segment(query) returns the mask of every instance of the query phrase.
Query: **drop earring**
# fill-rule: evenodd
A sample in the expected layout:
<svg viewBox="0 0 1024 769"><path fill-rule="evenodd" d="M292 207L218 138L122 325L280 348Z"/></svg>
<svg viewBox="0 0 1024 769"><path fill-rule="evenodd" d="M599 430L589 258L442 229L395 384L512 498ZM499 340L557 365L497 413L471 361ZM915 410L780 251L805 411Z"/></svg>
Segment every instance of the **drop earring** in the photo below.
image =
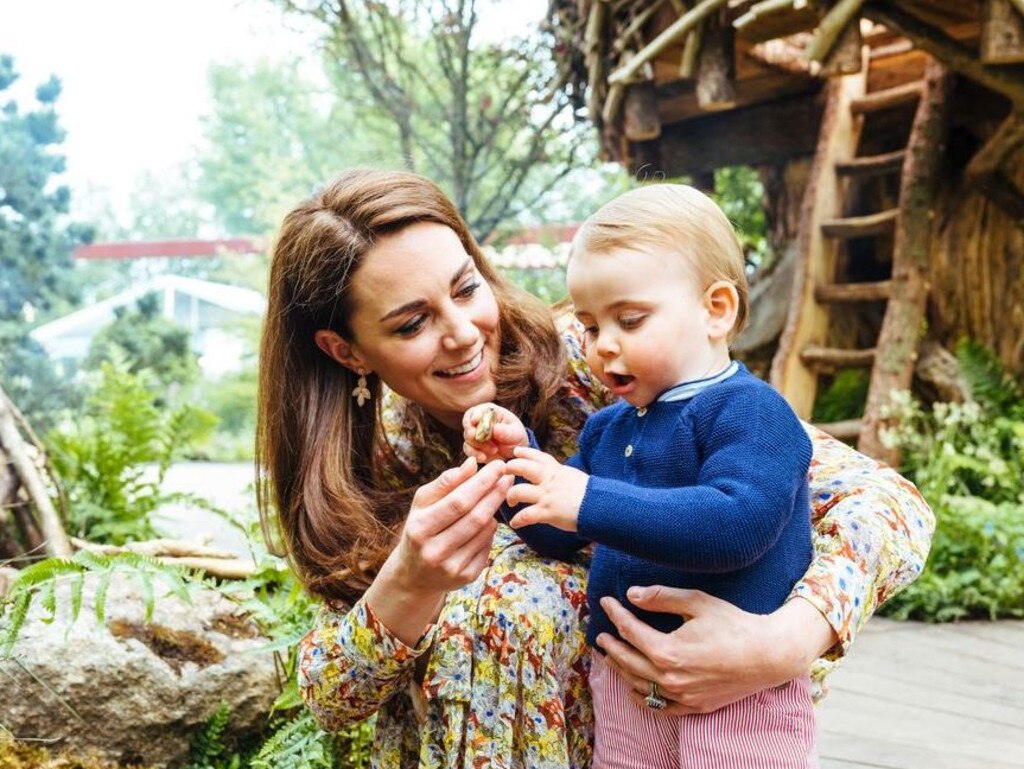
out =
<svg viewBox="0 0 1024 769"><path fill-rule="evenodd" d="M361 369L358 370L359 377L356 386L352 391L351 395L355 398L359 407L364 406L365 402L371 398L371 394L368 388L366 376L365 372Z"/></svg>

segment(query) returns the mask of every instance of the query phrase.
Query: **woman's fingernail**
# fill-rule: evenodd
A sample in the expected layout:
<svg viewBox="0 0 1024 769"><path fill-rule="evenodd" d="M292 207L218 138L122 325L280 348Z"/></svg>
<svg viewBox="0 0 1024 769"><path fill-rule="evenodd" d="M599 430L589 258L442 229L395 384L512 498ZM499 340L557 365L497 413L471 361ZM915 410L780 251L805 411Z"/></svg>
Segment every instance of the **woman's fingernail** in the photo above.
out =
<svg viewBox="0 0 1024 769"><path fill-rule="evenodd" d="M628 588L627 595L631 600L641 600L645 598L647 593L646 588L633 586L635 587Z"/></svg>

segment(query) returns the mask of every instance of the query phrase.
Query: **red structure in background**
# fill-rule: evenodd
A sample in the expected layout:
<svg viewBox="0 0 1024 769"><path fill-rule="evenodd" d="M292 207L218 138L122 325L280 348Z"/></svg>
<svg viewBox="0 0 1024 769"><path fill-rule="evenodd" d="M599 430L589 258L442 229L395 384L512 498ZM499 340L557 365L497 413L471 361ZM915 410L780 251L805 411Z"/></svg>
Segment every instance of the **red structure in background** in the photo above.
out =
<svg viewBox="0 0 1024 769"><path fill-rule="evenodd" d="M131 259L157 257L213 257L229 253L260 253L264 248L264 243L258 239L246 238L231 238L212 240L189 239L158 241L113 242L91 244L77 247L73 252L74 258L86 260Z"/></svg>

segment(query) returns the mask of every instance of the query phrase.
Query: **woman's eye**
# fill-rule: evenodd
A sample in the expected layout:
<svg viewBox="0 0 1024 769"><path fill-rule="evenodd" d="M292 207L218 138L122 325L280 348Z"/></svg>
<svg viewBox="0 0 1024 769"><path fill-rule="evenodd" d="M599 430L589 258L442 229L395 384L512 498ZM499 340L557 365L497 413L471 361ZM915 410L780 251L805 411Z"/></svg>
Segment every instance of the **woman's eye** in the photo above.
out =
<svg viewBox="0 0 1024 769"><path fill-rule="evenodd" d="M396 328L396 333L401 336L410 336L418 332L425 322L425 316L419 315L414 317L397 329Z"/></svg>
<svg viewBox="0 0 1024 769"><path fill-rule="evenodd" d="M480 281L474 281L465 285L458 290L457 296L461 298L467 298L472 296L477 291L480 286Z"/></svg>
<svg viewBox="0 0 1024 769"><path fill-rule="evenodd" d="M586 336L592 338L596 337L599 329L595 324L590 326L585 326L583 330Z"/></svg>

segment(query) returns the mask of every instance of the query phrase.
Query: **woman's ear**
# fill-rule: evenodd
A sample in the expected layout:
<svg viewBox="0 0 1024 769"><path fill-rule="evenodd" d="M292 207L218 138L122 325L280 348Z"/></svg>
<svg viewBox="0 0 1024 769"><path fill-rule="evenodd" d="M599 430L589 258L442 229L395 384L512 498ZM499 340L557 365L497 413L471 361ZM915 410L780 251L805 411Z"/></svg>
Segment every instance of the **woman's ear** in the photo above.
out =
<svg viewBox="0 0 1024 769"><path fill-rule="evenodd" d="M730 281L720 280L712 284L706 291L704 297L705 306L708 312L709 326L709 335L713 340L728 339L736 322L739 309L739 296L735 287Z"/></svg>
<svg viewBox="0 0 1024 769"><path fill-rule="evenodd" d="M314 332L314 340L318 348L329 357L341 365L357 373L364 374L370 373L370 369L365 363L351 344L337 333L329 330L322 329Z"/></svg>

